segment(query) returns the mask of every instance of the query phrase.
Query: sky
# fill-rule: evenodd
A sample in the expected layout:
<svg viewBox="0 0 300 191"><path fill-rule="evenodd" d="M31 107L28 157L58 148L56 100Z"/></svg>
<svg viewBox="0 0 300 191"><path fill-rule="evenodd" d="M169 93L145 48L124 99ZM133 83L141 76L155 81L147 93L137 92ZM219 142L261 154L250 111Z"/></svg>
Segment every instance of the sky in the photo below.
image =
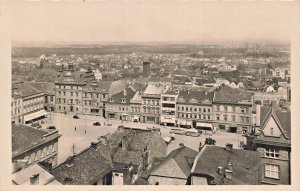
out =
<svg viewBox="0 0 300 191"><path fill-rule="evenodd" d="M111 43L204 43L227 42L289 42L291 28L292 2L255 2L251 1L243 2L208 2L193 0L186 1L182 0L151 0L147 1L139 0L117 0L103 1L95 0L91 1L87 0L72 0L56 1L45 0L43 1L23 1L11 2L10 7L11 11L11 38L14 43Z"/></svg>

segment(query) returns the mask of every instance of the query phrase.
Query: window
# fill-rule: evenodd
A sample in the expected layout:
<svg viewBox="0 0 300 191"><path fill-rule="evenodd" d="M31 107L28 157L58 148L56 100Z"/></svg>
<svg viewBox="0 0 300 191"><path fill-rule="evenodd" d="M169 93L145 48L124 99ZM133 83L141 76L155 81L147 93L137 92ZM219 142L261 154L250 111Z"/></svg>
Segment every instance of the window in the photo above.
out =
<svg viewBox="0 0 300 191"><path fill-rule="evenodd" d="M266 148L265 151L265 157L272 158L279 158L279 153L278 149L272 148Z"/></svg>
<svg viewBox="0 0 300 191"><path fill-rule="evenodd" d="M234 106L232 106L232 112L235 112L236 110Z"/></svg>
<svg viewBox="0 0 300 191"><path fill-rule="evenodd" d="M227 112L228 111L228 107L226 106L224 106L224 111Z"/></svg>
<svg viewBox="0 0 300 191"><path fill-rule="evenodd" d="M178 107L178 111L180 111L180 107Z"/></svg>
<svg viewBox="0 0 300 191"><path fill-rule="evenodd" d="M71 96L73 96L73 92L70 92Z"/></svg>
<svg viewBox="0 0 300 191"><path fill-rule="evenodd" d="M277 165L269 164L265 164L265 177L273 178L278 179L279 179L279 166Z"/></svg>
<svg viewBox="0 0 300 191"><path fill-rule="evenodd" d="M232 117L232 121L236 121L236 116L234 115L230 116Z"/></svg>
<svg viewBox="0 0 300 191"><path fill-rule="evenodd" d="M198 111L197 110L197 108L194 108L194 112Z"/></svg>
<svg viewBox="0 0 300 191"><path fill-rule="evenodd" d="M218 104L216 107L216 111L220 111L220 106Z"/></svg>
<svg viewBox="0 0 300 191"><path fill-rule="evenodd" d="M78 92L76 92L76 96L78 97Z"/></svg>
<svg viewBox="0 0 300 191"><path fill-rule="evenodd" d="M216 115L216 120L220 120L220 115L218 115L220 114Z"/></svg>
<svg viewBox="0 0 300 191"><path fill-rule="evenodd" d="M63 95L66 96L66 92L63 92Z"/></svg>
<svg viewBox="0 0 300 191"><path fill-rule="evenodd" d="M227 115L224 115L224 121L227 121Z"/></svg>
<svg viewBox="0 0 300 191"><path fill-rule="evenodd" d="M270 134L273 135L274 133L274 128L271 128L270 130Z"/></svg>
<svg viewBox="0 0 300 191"><path fill-rule="evenodd" d="M210 109L208 107L207 112L210 112Z"/></svg>
<svg viewBox="0 0 300 191"><path fill-rule="evenodd" d="M206 111L205 107L203 110L204 114Z"/></svg>

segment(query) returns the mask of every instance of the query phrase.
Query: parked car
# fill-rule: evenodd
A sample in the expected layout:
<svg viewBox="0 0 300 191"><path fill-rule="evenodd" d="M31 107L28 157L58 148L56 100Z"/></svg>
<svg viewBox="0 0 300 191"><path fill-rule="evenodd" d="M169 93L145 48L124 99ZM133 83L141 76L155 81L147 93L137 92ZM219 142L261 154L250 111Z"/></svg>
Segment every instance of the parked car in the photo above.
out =
<svg viewBox="0 0 300 191"><path fill-rule="evenodd" d="M56 128L56 127L52 125L53 126L48 126L47 129L51 129L55 130Z"/></svg>
<svg viewBox="0 0 300 191"><path fill-rule="evenodd" d="M112 126L112 124L110 123L106 123L107 126Z"/></svg>
<svg viewBox="0 0 300 191"><path fill-rule="evenodd" d="M74 115L73 117L74 119L78 119L80 118L76 115Z"/></svg>
<svg viewBox="0 0 300 191"><path fill-rule="evenodd" d="M33 122L32 127L38 128L38 129L42 127L39 123L34 123Z"/></svg>
<svg viewBox="0 0 300 191"><path fill-rule="evenodd" d="M93 125L96 126L101 126L101 123L99 122L94 122Z"/></svg>

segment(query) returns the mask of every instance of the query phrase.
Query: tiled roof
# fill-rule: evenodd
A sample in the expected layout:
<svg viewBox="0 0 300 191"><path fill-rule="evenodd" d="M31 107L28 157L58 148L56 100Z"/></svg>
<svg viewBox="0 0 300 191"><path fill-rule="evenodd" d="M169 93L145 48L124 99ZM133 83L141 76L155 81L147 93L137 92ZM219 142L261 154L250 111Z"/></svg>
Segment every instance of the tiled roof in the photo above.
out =
<svg viewBox="0 0 300 191"><path fill-rule="evenodd" d="M261 111L260 118L261 122L260 126L263 127L266 123L268 118L272 113L273 110L275 114L280 123L281 126L288 137L291 138L291 113L288 109L288 111L280 109L279 106L275 105L271 106L261 106Z"/></svg>
<svg viewBox="0 0 300 191"><path fill-rule="evenodd" d="M105 143L99 142L96 149L89 147L73 157L71 164L73 165L68 165L69 157L67 160L51 170L51 174L53 174L56 179L63 184L80 185L92 184L98 180L103 177L112 170L112 161L107 159L110 157L105 155L103 151L107 145L102 145ZM66 178L69 179L69 182L66 182Z"/></svg>
<svg viewBox="0 0 300 191"><path fill-rule="evenodd" d="M193 101L198 103L204 102L202 101L207 100L211 102L212 102L213 98L214 92L209 92L193 90L181 90L178 97L178 102L193 102Z"/></svg>
<svg viewBox="0 0 300 191"><path fill-rule="evenodd" d="M190 175L193 162L198 152L195 151L185 146L183 146L179 148L172 151L156 168L154 168L150 174L154 173L156 174L154 175L167 176L165 175L170 173L168 172L172 170L171 169L167 169L166 168L167 172L161 171L159 172L160 174L155 173L161 166L166 163L170 160L173 159L184 174L187 179ZM180 175L172 174L172 177L180 177Z"/></svg>
<svg viewBox="0 0 300 191"><path fill-rule="evenodd" d="M25 97L41 93L43 92L35 88L27 83L19 83L17 84L12 84L12 88L16 91L18 91L22 93L22 97Z"/></svg>
<svg viewBox="0 0 300 191"><path fill-rule="evenodd" d="M20 125L13 124L12 127L12 154L15 155L16 155L41 143L45 141L42 138L44 137L42 136L48 134L48 132L41 130L35 129L31 127L23 125L20 124Z"/></svg>
<svg viewBox="0 0 300 191"><path fill-rule="evenodd" d="M187 76L180 76L176 75L176 77L175 75L172 81L172 83L180 84L191 83L191 79Z"/></svg>
<svg viewBox="0 0 300 191"><path fill-rule="evenodd" d="M54 83L46 82L28 82L28 84L37 89L45 93L50 94L55 94L55 85Z"/></svg>
<svg viewBox="0 0 300 191"><path fill-rule="evenodd" d="M220 90L215 92L215 96L213 101L216 102L227 102L232 103L245 102L251 102L252 100L252 93L243 91L243 90L231 88L231 87L224 85Z"/></svg>
<svg viewBox="0 0 300 191"><path fill-rule="evenodd" d="M12 181L18 185L30 185L30 177L35 174L39 174L39 180L38 184L41 185L46 185L53 184L53 182L57 182L54 177L54 176L49 173L49 172L39 165L38 164L34 164L20 171L16 172L12 174ZM60 184L59 182L58 184Z"/></svg>
<svg viewBox="0 0 300 191"><path fill-rule="evenodd" d="M223 148L218 146L205 145L201 152L197 156L194 165L192 169L192 176L202 175L206 175L214 178L214 183L218 185L252 185L259 184L260 178L259 173L260 175L260 156L258 152L254 151L233 149L232 152L227 151ZM223 167L223 169L228 168L228 163L233 163L233 168L232 179L228 179L218 173L218 167Z"/></svg>
<svg viewBox="0 0 300 191"><path fill-rule="evenodd" d="M145 90L144 93L147 94L153 94L151 95L156 94L162 94L165 89L165 86L155 85L149 84Z"/></svg>
<svg viewBox="0 0 300 191"><path fill-rule="evenodd" d="M124 103L129 104L131 99L135 96L135 92L132 88L128 87L126 88L121 92L118 93L111 96L111 100L112 99L114 103ZM122 102L123 99L125 99L125 102ZM126 91L126 96L125 94Z"/></svg>

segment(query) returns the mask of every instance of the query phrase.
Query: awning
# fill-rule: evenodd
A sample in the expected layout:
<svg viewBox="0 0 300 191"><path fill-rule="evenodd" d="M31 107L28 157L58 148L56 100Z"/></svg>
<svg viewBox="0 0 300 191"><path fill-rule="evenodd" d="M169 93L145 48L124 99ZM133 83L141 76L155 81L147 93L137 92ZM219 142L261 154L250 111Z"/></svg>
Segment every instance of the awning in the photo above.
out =
<svg viewBox="0 0 300 191"><path fill-rule="evenodd" d="M192 126L192 121L187 121L186 125L188 125Z"/></svg>
<svg viewBox="0 0 300 191"><path fill-rule="evenodd" d="M197 127L208 127L213 128L212 124L208 123L204 123L198 122L196 124Z"/></svg>
<svg viewBox="0 0 300 191"><path fill-rule="evenodd" d="M171 119L173 118L169 118L161 117L161 122L164 123L175 123L176 119L175 121L175 118Z"/></svg>
<svg viewBox="0 0 300 191"><path fill-rule="evenodd" d="M177 124L182 125L186 125L186 120L178 119L177 122Z"/></svg>
<svg viewBox="0 0 300 191"><path fill-rule="evenodd" d="M47 115L47 112L45 110L42 110L35 112L24 116L24 121L29 121L37 118L43 116Z"/></svg>
<svg viewBox="0 0 300 191"><path fill-rule="evenodd" d="M134 119L139 120L139 116L134 115L133 118Z"/></svg>

